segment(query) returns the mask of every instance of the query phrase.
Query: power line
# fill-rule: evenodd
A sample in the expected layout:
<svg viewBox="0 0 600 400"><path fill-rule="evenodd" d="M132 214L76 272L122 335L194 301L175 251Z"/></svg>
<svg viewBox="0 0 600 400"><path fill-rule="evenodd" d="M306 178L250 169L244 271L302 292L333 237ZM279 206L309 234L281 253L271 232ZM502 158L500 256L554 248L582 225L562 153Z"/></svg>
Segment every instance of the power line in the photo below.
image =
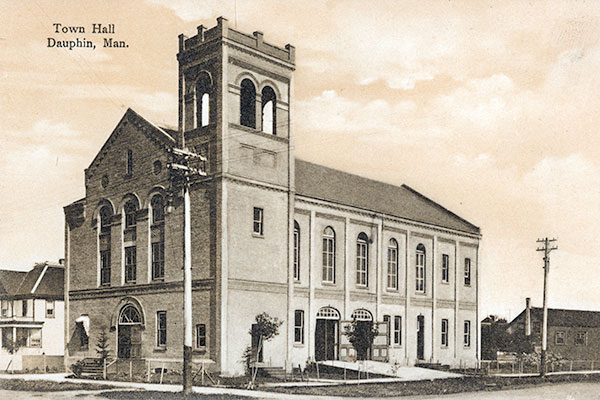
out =
<svg viewBox="0 0 600 400"><path fill-rule="evenodd" d="M558 249L558 246L553 245L557 240L556 238L550 239L547 237L535 240L537 243L541 243L543 245L535 250L544 252L543 262L544 260L544 281L543 304L543 313L542 336L542 346L540 362L540 376L544 377L546 374L546 362L547 340L547 333L548 309L547 305L548 299L548 283L550 264L550 260L549 256L551 251Z"/></svg>

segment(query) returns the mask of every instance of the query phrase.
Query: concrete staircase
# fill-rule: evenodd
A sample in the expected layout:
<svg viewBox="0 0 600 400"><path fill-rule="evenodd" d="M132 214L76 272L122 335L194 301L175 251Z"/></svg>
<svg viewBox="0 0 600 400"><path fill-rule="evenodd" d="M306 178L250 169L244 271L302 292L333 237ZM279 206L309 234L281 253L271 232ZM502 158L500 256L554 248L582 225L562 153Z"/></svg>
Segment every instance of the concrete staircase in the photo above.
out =
<svg viewBox="0 0 600 400"><path fill-rule="evenodd" d="M97 358L86 358L82 360L81 369L81 374L83 377L94 378L103 378L103 369L102 360Z"/></svg>
<svg viewBox="0 0 600 400"><path fill-rule="evenodd" d="M280 367L266 367L266 366L260 368L260 372L266 376L269 377L281 380L286 380L287 376L287 375L284 368Z"/></svg>

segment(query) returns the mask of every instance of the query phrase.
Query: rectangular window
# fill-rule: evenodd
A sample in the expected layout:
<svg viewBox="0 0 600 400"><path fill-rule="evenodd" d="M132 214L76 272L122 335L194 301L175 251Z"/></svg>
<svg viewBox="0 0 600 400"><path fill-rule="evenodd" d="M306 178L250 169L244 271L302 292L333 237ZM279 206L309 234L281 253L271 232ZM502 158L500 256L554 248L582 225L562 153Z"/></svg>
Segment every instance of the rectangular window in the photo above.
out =
<svg viewBox="0 0 600 400"><path fill-rule="evenodd" d="M46 300L46 318L54 318L55 316L55 302L52 300Z"/></svg>
<svg viewBox="0 0 600 400"><path fill-rule="evenodd" d="M575 336L575 345L587 345L587 332L577 332Z"/></svg>
<svg viewBox="0 0 600 400"><path fill-rule="evenodd" d="M156 315L156 343L158 347L166 347L167 343L167 311L158 311Z"/></svg>
<svg viewBox="0 0 600 400"><path fill-rule="evenodd" d="M200 348L201 349L206 347L206 325L204 324L197 324L195 329L196 333L196 348Z"/></svg>
<svg viewBox="0 0 600 400"><path fill-rule="evenodd" d="M471 261L469 258L465 258L464 273L464 285L466 286L470 286L471 282Z"/></svg>
<svg viewBox="0 0 600 400"><path fill-rule="evenodd" d="M303 344L304 342L304 311L302 310L295 310L295 314L294 335L294 342L296 343Z"/></svg>
<svg viewBox="0 0 600 400"><path fill-rule="evenodd" d="M164 242L161 241L159 242L152 243L152 279L164 279Z"/></svg>
<svg viewBox="0 0 600 400"><path fill-rule="evenodd" d="M111 281L111 253L109 249L100 251L101 275L101 285L110 285Z"/></svg>
<svg viewBox="0 0 600 400"><path fill-rule="evenodd" d="M126 170L126 174L130 176L133 172L133 154L132 150L128 149L127 152Z"/></svg>
<svg viewBox="0 0 600 400"><path fill-rule="evenodd" d="M386 325L387 333L387 345L389 346L391 343L391 319L390 315L384 315L383 317L383 321Z"/></svg>
<svg viewBox="0 0 600 400"><path fill-rule="evenodd" d="M294 279L296 280L300 280L300 259L299 261L300 253L300 234L299 227L295 226L294 231Z"/></svg>
<svg viewBox="0 0 600 400"><path fill-rule="evenodd" d="M24 317L28 316L28 301L26 300L22 300L22 316Z"/></svg>
<svg viewBox="0 0 600 400"><path fill-rule="evenodd" d="M29 329L28 332L29 347L42 347L42 335L41 328L35 328L33 329Z"/></svg>
<svg viewBox="0 0 600 400"><path fill-rule="evenodd" d="M565 340L566 332L564 331L557 331L555 334L555 344L558 345L563 345L565 344Z"/></svg>
<svg viewBox="0 0 600 400"><path fill-rule="evenodd" d="M394 344L397 345L401 345L402 343L402 323L401 325L402 320L401 316L394 316Z"/></svg>
<svg viewBox="0 0 600 400"><path fill-rule="evenodd" d="M332 236L323 236L323 276L322 278L324 282L331 283L335 283L335 238L332 234Z"/></svg>
<svg viewBox="0 0 600 400"><path fill-rule="evenodd" d="M263 236L263 209L261 208L254 207L253 218L253 233L259 235Z"/></svg>
<svg viewBox="0 0 600 400"><path fill-rule="evenodd" d="M398 289L398 252L397 245L396 244L388 246L388 260L387 283L387 288L394 290Z"/></svg>
<svg viewBox="0 0 600 400"><path fill-rule="evenodd" d="M467 320L465 321L464 322L464 336L463 343L464 347L470 347L471 343L471 322Z"/></svg>
<svg viewBox="0 0 600 400"><path fill-rule="evenodd" d="M2 347L4 348L10 348L13 341L13 329L11 328L3 328L5 329L1 329L2 333Z"/></svg>
<svg viewBox="0 0 600 400"><path fill-rule="evenodd" d="M448 319L442 319L441 324L441 346L444 347L448 347Z"/></svg>
<svg viewBox="0 0 600 400"><path fill-rule="evenodd" d="M135 283L136 279L136 246L125 247L125 283Z"/></svg>
<svg viewBox="0 0 600 400"><path fill-rule="evenodd" d="M425 255L423 252L417 251L416 256L416 292L425 292Z"/></svg>
<svg viewBox="0 0 600 400"><path fill-rule="evenodd" d="M357 285L362 286L368 286L368 252L367 243L360 240L357 243L357 272L356 281Z"/></svg>
<svg viewBox="0 0 600 400"><path fill-rule="evenodd" d="M5 318L10 316L9 311L10 311L9 306L9 300L2 300L1 311L1 316Z"/></svg>
<svg viewBox="0 0 600 400"><path fill-rule="evenodd" d="M448 283L449 281L449 257L447 254L443 254L442 257L442 270L441 279L443 283Z"/></svg>

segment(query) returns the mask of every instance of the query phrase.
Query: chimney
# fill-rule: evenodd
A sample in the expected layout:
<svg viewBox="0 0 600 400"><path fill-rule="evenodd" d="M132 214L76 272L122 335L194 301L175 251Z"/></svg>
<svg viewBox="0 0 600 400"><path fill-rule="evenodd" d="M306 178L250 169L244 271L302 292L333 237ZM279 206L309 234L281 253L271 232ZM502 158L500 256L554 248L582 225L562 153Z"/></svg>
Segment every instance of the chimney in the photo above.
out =
<svg viewBox="0 0 600 400"><path fill-rule="evenodd" d="M530 300L531 300L528 296L526 299L526 305L525 314L526 312L525 321L525 335L530 337L531 333L531 315Z"/></svg>

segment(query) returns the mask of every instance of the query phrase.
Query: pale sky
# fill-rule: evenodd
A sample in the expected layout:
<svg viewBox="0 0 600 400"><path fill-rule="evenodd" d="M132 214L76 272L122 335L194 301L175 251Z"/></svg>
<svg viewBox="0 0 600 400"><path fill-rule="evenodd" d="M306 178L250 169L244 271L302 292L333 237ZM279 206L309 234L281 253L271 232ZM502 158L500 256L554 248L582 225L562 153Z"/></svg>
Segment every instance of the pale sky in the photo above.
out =
<svg viewBox="0 0 600 400"><path fill-rule="evenodd" d="M534 305L541 306L543 272L541 254L535 251L537 237L557 237L559 249L551 255L550 303L552 307L600 310L600 248L597 244L600 233L600 161L600 2L590 1L237 1L181 0L176 1L138 0L130 1L2 1L0 9L0 268L27 270L37 261L63 258L64 217L62 207L84 196L84 171L129 106L156 123L177 124L177 34L195 35L197 25L213 26L221 14L242 32L263 31L265 41L280 46L290 43L296 47L295 102L295 152L299 158L394 184L405 183L483 229L480 262L482 318L489 312L512 318L524 307L524 298L530 296ZM127 49L103 49L101 36L91 34L92 23L115 24L115 38L129 43ZM48 37L64 40L84 37L97 43L96 50L47 48ZM86 27L86 34L55 34L54 23Z"/></svg>

